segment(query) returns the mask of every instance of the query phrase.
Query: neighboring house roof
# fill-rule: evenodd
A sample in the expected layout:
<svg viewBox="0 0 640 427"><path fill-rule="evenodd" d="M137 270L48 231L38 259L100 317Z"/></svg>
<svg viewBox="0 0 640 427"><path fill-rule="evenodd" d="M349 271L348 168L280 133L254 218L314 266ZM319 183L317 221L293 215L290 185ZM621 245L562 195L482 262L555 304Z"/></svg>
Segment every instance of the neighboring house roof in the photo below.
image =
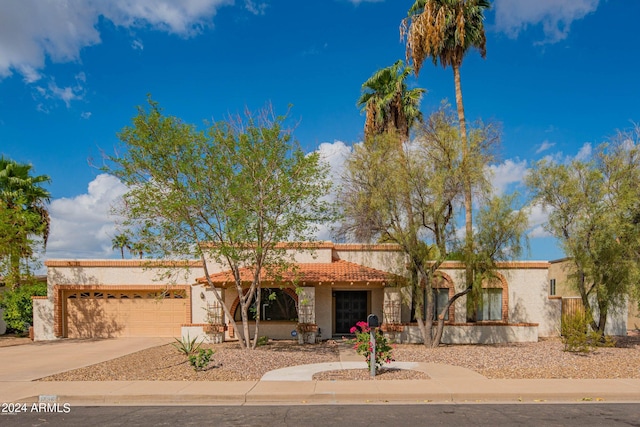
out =
<svg viewBox="0 0 640 427"><path fill-rule="evenodd" d="M266 282L274 281L289 282L297 281L299 284L312 283L348 282L388 284L400 280L404 280L402 277L376 269L342 260L338 260L330 263L299 263L289 270L279 273L279 277L275 278L273 274L269 274L264 268L261 273L261 281ZM211 281L216 285L222 286L234 283L234 278L230 270L210 275ZM240 273L242 282L250 282L254 279L252 270L248 268L241 268ZM207 283L206 277L198 278L198 283Z"/></svg>

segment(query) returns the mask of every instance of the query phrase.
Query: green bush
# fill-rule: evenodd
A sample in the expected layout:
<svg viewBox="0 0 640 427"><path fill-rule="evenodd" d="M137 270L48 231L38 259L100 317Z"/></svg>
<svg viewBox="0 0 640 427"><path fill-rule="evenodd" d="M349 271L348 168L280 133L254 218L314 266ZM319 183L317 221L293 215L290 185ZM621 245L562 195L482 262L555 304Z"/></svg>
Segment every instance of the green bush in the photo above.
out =
<svg viewBox="0 0 640 427"><path fill-rule="evenodd" d="M267 345L269 341L269 337L267 336L260 336L257 341L257 346L262 346Z"/></svg>
<svg viewBox="0 0 640 427"><path fill-rule="evenodd" d="M615 346L615 341L609 337L604 336L601 332L591 330L586 313L582 312L562 316L561 336L564 346L564 351L575 352L581 352L585 353L590 351L597 347L611 347Z"/></svg>
<svg viewBox="0 0 640 427"><path fill-rule="evenodd" d="M3 318L7 326L8 332L23 334L28 332L28 328L33 324L33 311L32 296L47 296L47 283L28 283L6 291L0 295L0 307L4 309Z"/></svg>
<svg viewBox="0 0 640 427"><path fill-rule="evenodd" d="M209 364L211 360L211 358L214 353L213 349L204 349L200 348L196 354L191 354L188 358L191 365L196 372L204 370Z"/></svg>

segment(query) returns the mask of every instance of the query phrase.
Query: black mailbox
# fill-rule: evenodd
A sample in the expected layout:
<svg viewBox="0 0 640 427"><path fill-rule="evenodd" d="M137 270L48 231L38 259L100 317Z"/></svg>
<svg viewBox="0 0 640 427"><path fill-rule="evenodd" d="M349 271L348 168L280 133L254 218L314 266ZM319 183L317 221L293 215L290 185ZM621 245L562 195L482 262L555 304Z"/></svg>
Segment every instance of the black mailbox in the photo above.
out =
<svg viewBox="0 0 640 427"><path fill-rule="evenodd" d="M367 318L367 323L370 328L379 327L379 321L377 315L373 314L370 314Z"/></svg>

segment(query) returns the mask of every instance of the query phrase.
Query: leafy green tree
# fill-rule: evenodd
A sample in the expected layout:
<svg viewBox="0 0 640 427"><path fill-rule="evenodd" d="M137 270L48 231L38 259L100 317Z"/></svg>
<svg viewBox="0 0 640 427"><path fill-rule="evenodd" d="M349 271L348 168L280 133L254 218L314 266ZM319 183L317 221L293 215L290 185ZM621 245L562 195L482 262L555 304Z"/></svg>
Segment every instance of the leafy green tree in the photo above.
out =
<svg viewBox="0 0 640 427"><path fill-rule="evenodd" d="M483 59L486 54L486 39L484 29L484 12L490 8L489 0L416 0L408 12L408 16L401 22L401 36L407 38L406 51L407 61L411 60L417 76L425 59L430 57L436 66L439 62L444 68L451 66L453 70L458 118L462 143L463 167L468 168L467 162L472 151L467 134L460 75L460 69L465 55L472 48L478 49ZM465 227L466 239L465 251L468 259L473 258L473 188L472 173L466 173L464 184ZM466 276L467 284L471 285L473 274L471 264L467 262Z"/></svg>
<svg viewBox="0 0 640 427"><path fill-rule="evenodd" d="M0 306L3 310L3 318L6 323L9 330L18 333L25 333L33 321L33 311L32 296L45 296L47 293L47 287L46 283L37 283L34 281L29 281L20 286L6 291L0 295Z"/></svg>
<svg viewBox="0 0 640 427"><path fill-rule="evenodd" d="M456 120L446 107L430 116L416 131L416 138L398 148L397 138L390 134L379 135L354 148L352 156L347 160L345 182L340 197L340 203L344 216L342 231L346 238L358 241L391 242L399 245L408 258L410 276L408 280L416 313L416 318L426 347L438 346L442 336L445 315L449 306L472 290L473 285L449 299L446 309L437 314L437 326L434 330L435 299L432 292L425 292L423 285L433 283L440 265L459 249L459 244L455 238L456 213L462 199L464 173L461 152L461 142ZM478 256L470 262L480 270L482 259L487 267L485 276L477 275L476 287L481 286L482 278L489 277L491 262L517 254L524 228L527 223L524 213L518 214L509 209L511 200L495 199L485 205L486 214L479 215ZM474 181L486 183L482 188L487 192L488 186L485 167L490 158L489 149L496 139L491 128L482 126L471 132L474 150L472 156L476 165ZM507 244L512 247L511 253L506 248Z"/></svg>
<svg viewBox="0 0 640 427"><path fill-rule="evenodd" d="M3 211L1 227L5 227L7 230L2 239L6 242L0 249L0 254L6 267L5 276L5 281L12 286L19 284L23 274L29 272L21 270L21 262L28 266L28 260L33 256L36 243L34 237L41 237L45 248L49 233L49 216L46 207L51 194L40 185L50 182L50 178L45 175L31 176L32 165L18 163L4 157L0 157L0 207Z"/></svg>
<svg viewBox="0 0 640 427"><path fill-rule="evenodd" d="M366 115L365 126L365 139L387 132L396 132L406 140L414 123L422 121L422 114L419 109L419 103L426 90L421 88L408 89L405 79L414 71L411 67L404 67L403 61L399 60L391 66L376 71L362 86L362 94L357 103Z"/></svg>
<svg viewBox="0 0 640 427"><path fill-rule="evenodd" d="M634 132L622 133L608 143L600 145L588 159L575 159L568 163L559 163L548 160L538 162L526 179L534 200L546 207L549 214L545 229L559 240L566 255L572 259L576 273L570 276L579 293L587 313L590 326L593 331L604 333L608 314L617 306L624 304L625 297L638 293L640 278L640 223L639 219L640 195L638 184L640 180L640 149L638 145L638 129Z"/></svg>
<svg viewBox="0 0 640 427"><path fill-rule="evenodd" d="M239 333L243 348L255 348L259 335L260 312L256 313L253 341L249 333L249 310L261 297L261 282L264 271L275 277L280 269L290 267L282 242L311 241L319 223L333 218L331 207L323 197L329 191L330 183L326 177L327 167L321 163L318 153L304 154L284 125L285 117L275 116L268 107L256 115L247 112L244 117L234 117L211 124L206 131L201 131L175 117L164 115L157 103L149 100L148 110L140 107L132 125L124 128L119 135L126 148L122 155L112 157L113 166L110 170L130 188L123 201L123 215L128 219L124 225L140 231L137 237L155 253L167 257L194 255L200 257L207 279L209 275L206 259L211 258L231 270L240 303L242 329L238 329L234 319L213 284L209 282L228 319ZM243 269L249 269L251 278L248 289L242 273Z"/></svg>

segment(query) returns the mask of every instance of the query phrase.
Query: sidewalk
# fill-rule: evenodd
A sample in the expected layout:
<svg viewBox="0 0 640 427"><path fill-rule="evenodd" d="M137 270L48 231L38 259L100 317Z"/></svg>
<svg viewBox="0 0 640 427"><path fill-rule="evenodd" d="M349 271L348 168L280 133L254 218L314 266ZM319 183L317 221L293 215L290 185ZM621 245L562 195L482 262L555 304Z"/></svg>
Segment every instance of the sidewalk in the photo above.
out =
<svg viewBox="0 0 640 427"><path fill-rule="evenodd" d="M6 365L0 371L0 403L20 402L33 403L40 402L79 405L260 405L284 404L291 405L318 404L385 404L466 403L602 402L640 402L640 379L584 380L492 380L464 368L437 364L398 362L396 367L416 369L426 372L431 379L423 380L316 381L310 378L320 370L366 367L360 356L345 348L341 353L340 362L299 366L269 372L259 381L226 382L156 381L71 382L46 382L30 381L38 375L32 373L8 372ZM53 352L62 352L55 346L43 346L42 359L51 363ZM121 344L108 342L104 345L114 352L125 351Z"/></svg>

